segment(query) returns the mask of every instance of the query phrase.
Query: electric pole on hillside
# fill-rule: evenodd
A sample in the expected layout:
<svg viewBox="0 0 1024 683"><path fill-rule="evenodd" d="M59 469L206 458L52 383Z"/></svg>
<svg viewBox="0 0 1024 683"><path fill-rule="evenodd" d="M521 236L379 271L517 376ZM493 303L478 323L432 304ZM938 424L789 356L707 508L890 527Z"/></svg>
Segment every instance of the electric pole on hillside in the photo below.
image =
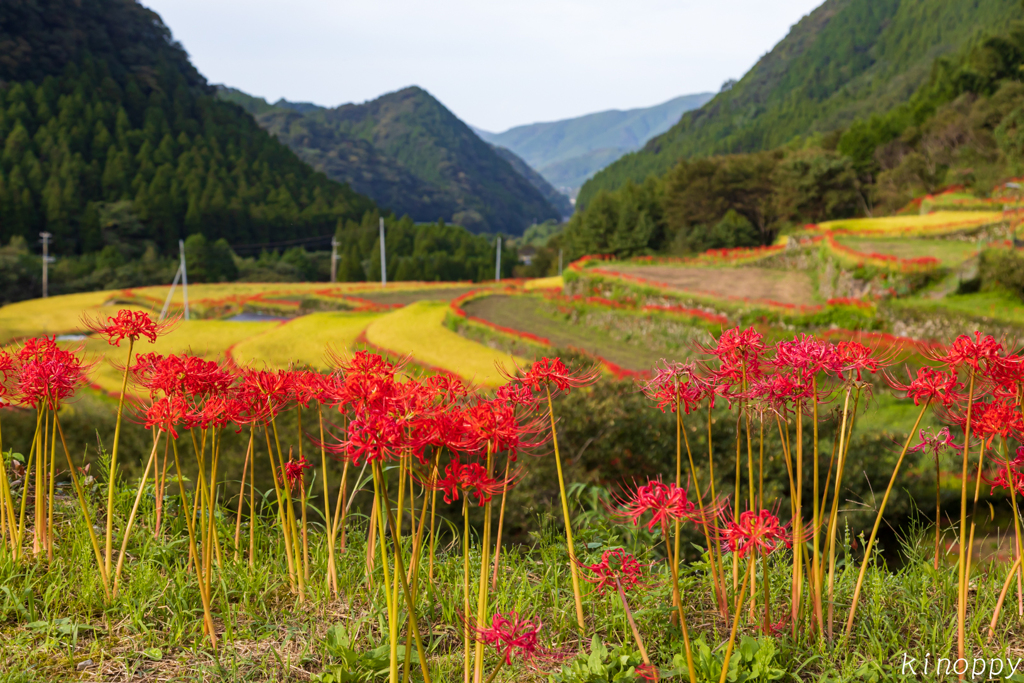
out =
<svg viewBox="0 0 1024 683"><path fill-rule="evenodd" d="M385 229L384 219L382 216L379 221L380 243L381 271L381 278L382 288L387 285L386 267Z"/></svg>
<svg viewBox="0 0 1024 683"><path fill-rule="evenodd" d="M339 243L336 237L332 237L331 244L332 249L331 260L330 283L336 283L336 275L338 255L338 249Z"/></svg>
<svg viewBox="0 0 1024 683"><path fill-rule="evenodd" d="M42 298L48 298L48 266L49 262L48 247L49 241L53 234L44 231L40 233L42 245Z"/></svg>
<svg viewBox="0 0 1024 683"><path fill-rule="evenodd" d="M500 282L501 278L501 238L500 234L497 238L496 263L496 267L495 280Z"/></svg>
<svg viewBox="0 0 1024 683"><path fill-rule="evenodd" d="M185 258L184 240L179 240L180 262L181 282L182 280L184 303L184 319L189 320L190 316L187 284L186 256Z"/></svg>

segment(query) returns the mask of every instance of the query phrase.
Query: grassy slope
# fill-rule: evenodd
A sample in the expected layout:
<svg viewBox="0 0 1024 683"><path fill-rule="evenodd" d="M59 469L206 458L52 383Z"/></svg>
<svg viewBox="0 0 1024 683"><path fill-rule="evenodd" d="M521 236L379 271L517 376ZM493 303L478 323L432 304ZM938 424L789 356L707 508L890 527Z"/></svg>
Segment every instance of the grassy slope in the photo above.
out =
<svg viewBox="0 0 1024 683"><path fill-rule="evenodd" d="M937 258L944 266L953 267L958 266L978 252L978 244L949 240L895 239L880 239L845 237L837 237L837 243L863 253L876 253L890 255L905 259L924 257Z"/></svg>
<svg viewBox="0 0 1024 683"><path fill-rule="evenodd" d="M511 371L514 363L522 365L529 361L511 356L466 339L444 327L443 322L449 306L443 302L420 301L376 319L366 328L366 338L370 343L399 357L411 354L418 362L455 373L482 386L497 386L505 381L497 369L496 364L501 364Z"/></svg>
<svg viewBox="0 0 1024 683"><path fill-rule="evenodd" d="M786 37L762 58L731 90L720 93L701 109L686 114L671 130L647 143L642 150L629 154L596 175L582 189L578 201L584 205L601 189L615 189L629 180L640 181L649 175L665 173L679 158L774 148L798 137L847 125L855 118L883 112L908 99L918 85L926 79L934 59L957 49L984 29L1003 27L1009 19L1020 17L1019 4L1013 0L828 0L795 25Z"/></svg>

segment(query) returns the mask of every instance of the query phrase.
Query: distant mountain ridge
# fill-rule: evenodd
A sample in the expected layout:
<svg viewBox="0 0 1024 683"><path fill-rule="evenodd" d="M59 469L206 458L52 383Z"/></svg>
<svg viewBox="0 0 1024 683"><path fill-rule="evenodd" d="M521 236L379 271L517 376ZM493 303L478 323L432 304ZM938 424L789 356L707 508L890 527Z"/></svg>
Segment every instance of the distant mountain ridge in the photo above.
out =
<svg viewBox="0 0 1024 683"><path fill-rule="evenodd" d="M221 85L217 92L222 99L239 104L254 116L259 124L316 169L374 199L381 206L424 223L442 219L478 232L500 232L518 236L530 223L562 218L566 208L552 205L558 194L550 187L539 189L504 155L475 135L472 130L425 90L412 86L362 104L347 104L332 108L283 100L273 103Z"/></svg>
<svg viewBox="0 0 1024 683"><path fill-rule="evenodd" d="M794 25L786 37L761 59L736 83L699 109L685 114L673 128L647 142L643 149L620 158L586 182L577 199L584 206L602 190L613 190L630 182L665 173L681 159L771 149L808 135L827 133L905 102L928 75L936 58L954 52L988 29L1000 28L1021 15L1019 0L827 0Z"/></svg>
<svg viewBox="0 0 1024 683"><path fill-rule="evenodd" d="M544 122L518 126L501 133L492 133L474 127L475 132L486 141L509 149L519 156L554 186L569 191L579 187L594 173L623 155L640 148L649 139L667 130L678 121L683 113L701 106L713 97L713 93L699 93L681 96L655 106L625 110L609 110L551 122Z"/></svg>

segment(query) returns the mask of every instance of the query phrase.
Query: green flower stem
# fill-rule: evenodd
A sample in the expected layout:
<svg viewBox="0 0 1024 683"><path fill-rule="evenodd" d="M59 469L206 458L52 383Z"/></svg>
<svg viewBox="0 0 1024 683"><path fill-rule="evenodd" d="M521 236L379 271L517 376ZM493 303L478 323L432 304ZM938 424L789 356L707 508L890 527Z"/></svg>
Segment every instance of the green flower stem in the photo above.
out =
<svg viewBox="0 0 1024 683"><path fill-rule="evenodd" d="M160 430L155 436L152 450L143 474L140 480L135 500L128 520L126 524L113 580L112 594L115 599L118 593L119 579L125 558L131 530L143 495L148 475L154 463L160 438L164 431Z"/></svg>
<svg viewBox="0 0 1024 683"><path fill-rule="evenodd" d="M129 347L128 356L123 375L117 410L115 428L111 453L108 480L108 489L106 519L105 554L105 570L108 577L112 575L112 560L114 501L116 484L116 468L125 397L135 338L129 337Z"/></svg>

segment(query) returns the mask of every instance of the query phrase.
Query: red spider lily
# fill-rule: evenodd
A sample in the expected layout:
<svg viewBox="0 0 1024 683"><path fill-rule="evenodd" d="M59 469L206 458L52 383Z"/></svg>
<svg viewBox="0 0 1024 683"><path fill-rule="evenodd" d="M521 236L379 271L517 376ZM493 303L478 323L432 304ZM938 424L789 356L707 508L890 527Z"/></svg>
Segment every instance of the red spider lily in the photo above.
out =
<svg viewBox="0 0 1024 683"><path fill-rule="evenodd" d="M296 482L302 483L303 477L303 472L307 469L311 469L315 466L308 461L303 455L298 461L289 461L284 464L284 478L291 490Z"/></svg>
<svg viewBox="0 0 1024 683"><path fill-rule="evenodd" d="M625 509L618 510L618 514L631 520L634 525L639 525L641 517L650 511L652 518L648 525L648 531L654 531L655 527L660 525L664 528L669 522L686 519L695 520L695 505L688 500L686 490L674 484L666 484L658 480L653 480L644 485L638 486L621 501Z"/></svg>
<svg viewBox="0 0 1024 683"><path fill-rule="evenodd" d="M715 347L702 349L707 353L716 356L724 366L735 367L746 366L748 373L757 371L760 365L760 358L766 348L763 342L763 336L751 327L745 330L736 327L722 332Z"/></svg>
<svg viewBox="0 0 1024 683"><path fill-rule="evenodd" d="M805 334L797 337L790 341L781 341L776 346L776 355L772 362L778 367L785 367L792 368L805 377L810 377L821 371L838 373L842 367L841 362L836 346L826 341Z"/></svg>
<svg viewBox="0 0 1024 683"><path fill-rule="evenodd" d="M379 462L398 459L407 445L406 434L403 424L393 416L376 410L364 410L357 413L348 424L346 438L335 445L327 446L329 451L348 459L357 466L364 462Z"/></svg>
<svg viewBox="0 0 1024 683"><path fill-rule="evenodd" d="M1016 467L1024 467L1024 446L1018 446L1015 452L1015 458L1011 462L1012 465Z"/></svg>
<svg viewBox="0 0 1024 683"><path fill-rule="evenodd" d="M976 331L973 341L969 335L961 335L949 346L946 354L934 359L944 364L954 371L966 366L978 371L998 362L1003 348L991 335L982 336L980 332Z"/></svg>
<svg viewBox="0 0 1024 683"><path fill-rule="evenodd" d="M245 404L269 420L280 413L293 395L293 379L288 371L276 371L244 369L241 373L241 381L237 390L239 397Z"/></svg>
<svg viewBox="0 0 1024 683"><path fill-rule="evenodd" d="M175 426L182 425L185 429L189 429L189 410L185 398L179 394L169 395L153 401L145 413L145 429L151 429L155 427L162 431L167 432L176 440L179 435Z"/></svg>
<svg viewBox="0 0 1024 683"><path fill-rule="evenodd" d="M580 567L591 572L592 576L584 576L584 580L595 584L600 594L604 595L608 588L617 588L620 584L623 591L627 591L642 581L642 569L640 564L634 556L621 549L605 550L600 561L592 565L579 563Z"/></svg>
<svg viewBox="0 0 1024 683"><path fill-rule="evenodd" d="M494 495L502 492L509 483L495 478L488 477L484 466L477 463L463 463L457 459L453 459L445 468L444 476L436 481L433 485L436 489L442 491L445 503L449 504L458 500L461 492L466 495L475 497L477 506L482 506L491 500Z"/></svg>
<svg viewBox="0 0 1024 683"><path fill-rule="evenodd" d="M597 380L600 372L596 369L570 371L559 358L550 359L545 357L533 363L529 370L524 372L522 376L518 381L535 392L539 392L542 387L553 387L558 391L563 391L567 392L574 388L580 388L592 384Z"/></svg>
<svg viewBox="0 0 1024 683"><path fill-rule="evenodd" d="M74 352L62 349L55 343L55 337L45 337L28 340L18 353L17 375L17 389L21 404L36 407L44 406L55 411L66 400L72 396L83 382L88 368Z"/></svg>
<svg viewBox="0 0 1024 683"><path fill-rule="evenodd" d="M792 539L787 525L781 524L777 516L768 510L762 510L758 512L751 510L741 513L739 520L729 520L719 534L728 550L737 554L741 560L752 550L769 554L784 544L787 548L791 547Z"/></svg>
<svg viewBox="0 0 1024 683"><path fill-rule="evenodd" d="M109 345L120 346L121 341L127 338L133 342L143 337L147 338L151 343L155 343L157 337L165 333L178 322L177 318L161 323L155 323L147 312L122 309L113 317L108 317L106 325L98 320L85 319L85 323L87 328L105 338Z"/></svg>
<svg viewBox="0 0 1024 683"><path fill-rule="evenodd" d="M972 407L971 426L973 433L982 438L989 445L994 437L999 436L1006 438L1024 432L1024 422L1016 405L1005 400L996 400L991 402L975 402ZM966 412L958 413L949 412L948 418L966 432L967 424Z"/></svg>
<svg viewBox="0 0 1024 683"><path fill-rule="evenodd" d="M299 406L307 409L312 402L323 403L328 397L333 384L332 379L316 372L305 370L294 370L288 372L287 379L292 395Z"/></svg>
<svg viewBox="0 0 1024 683"><path fill-rule="evenodd" d="M776 411L784 411L788 405L809 399L813 396L813 385L802 378L796 373L779 372L775 374L766 376L752 384L746 398L763 401Z"/></svg>
<svg viewBox="0 0 1024 683"><path fill-rule="evenodd" d="M492 645L503 658L506 665L510 665L514 656L528 662L540 659L557 659L558 655L540 645L538 636L544 625L539 621L535 622L520 617L515 611L506 614L496 613L492 616L491 623L488 627L473 626L477 639L487 645Z"/></svg>
<svg viewBox="0 0 1024 683"><path fill-rule="evenodd" d="M492 455L505 451L513 463L521 451L538 446L541 441L531 441L530 437L540 428L532 423L523 424L517 417L514 407L496 399L491 401L480 401L465 411L465 417L468 427L475 433L475 437L482 447L486 447Z"/></svg>
<svg viewBox="0 0 1024 683"><path fill-rule="evenodd" d="M964 387L957 379L956 374L943 372L930 367L925 366L918 369L917 378L912 378L906 385L902 384L889 377L889 384L895 391L906 392L908 398L912 398L916 406L925 401L932 401L948 407L961 400L964 396L959 392Z"/></svg>
<svg viewBox="0 0 1024 683"><path fill-rule="evenodd" d="M464 412L458 409L453 408L446 411L433 414L424 420L424 425L420 431L420 438L425 439L425 444L448 449L454 453L473 453L479 451L481 447L481 438L479 432L471 427L467 420ZM429 432L426 426L429 422Z"/></svg>
<svg viewBox="0 0 1024 683"><path fill-rule="evenodd" d="M501 386L496 391L496 400L514 407L518 406L531 407L536 403L536 398L529 388L522 384L511 382Z"/></svg>
<svg viewBox="0 0 1024 683"><path fill-rule="evenodd" d="M9 395L10 388L8 386L8 382L11 377L15 375L16 369L15 358L9 353L0 350L0 404L4 403L4 397Z"/></svg>
<svg viewBox="0 0 1024 683"><path fill-rule="evenodd" d="M133 370L139 383L148 390L152 397L161 392L165 395L180 394L199 397L218 394L228 390L234 380L233 375L221 367L218 363L187 354L162 356L155 354L146 354L139 358Z"/></svg>
<svg viewBox="0 0 1024 683"><path fill-rule="evenodd" d="M709 393L704 386L695 376L695 365L663 361L664 367L658 370L657 374L650 380L642 384L641 389L647 398L658 402L658 407L663 413L667 408L674 413L679 405L687 415L697 407Z"/></svg>
<svg viewBox="0 0 1024 683"><path fill-rule="evenodd" d="M466 386L460 378L450 373L440 373L427 378L425 382L427 387L433 392L434 396L438 399L438 403L443 406L448 406L467 396L468 392Z"/></svg>
<svg viewBox="0 0 1024 683"><path fill-rule="evenodd" d="M642 664L635 668L634 671L635 675L642 680L649 681L658 681L660 678L659 670L657 666L653 664Z"/></svg>
<svg viewBox="0 0 1024 683"><path fill-rule="evenodd" d="M929 452L933 455L937 455L939 451L948 448L958 449L962 447L954 442L948 427L945 427L933 435L923 429L919 431L921 442L917 445L909 449L909 452Z"/></svg>
<svg viewBox="0 0 1024 683"><path fill-rule="evenodd" d="M200 403L199 408L195 414L195 423L205 430L211 427L223 428L232 423L240 424L244 421L241 416L246 407L245 403L229 392L208 397Z"/></svg>
<svg viewBox="0 0 1024 683"><path fill-rule="evenodd" d="M855 341L840 341L835 346L835 350L837 362L837 373L841 379L844 373L855 375L858 382L862 381L862 372L867 371L874 375L885 361L873 357L873 350L865 345Z"/></svg>
<svg viewBox="0 0 1024 683"><path fill-rule="evenodd" d="M997 472L995 479L990 480L985 477L985 481L991 485L990 494L994 494L996 489L1002 489L1008 492L1010 491L1006 468L1000 468ZM1024 473L1017 469L1013 468L1009 471L1012 473L1014 490L1020 495L1024 495Z"/></svg>
<svg viewBox="0 0 1024 683"><path fill-rule="evenodd" d="M1024 384L1024 358L1016 354L1012 354L998 359L990 363L986 369L986 375L993 385L992 396L1011 398L1017 398L1020 387Z"/></svg>

